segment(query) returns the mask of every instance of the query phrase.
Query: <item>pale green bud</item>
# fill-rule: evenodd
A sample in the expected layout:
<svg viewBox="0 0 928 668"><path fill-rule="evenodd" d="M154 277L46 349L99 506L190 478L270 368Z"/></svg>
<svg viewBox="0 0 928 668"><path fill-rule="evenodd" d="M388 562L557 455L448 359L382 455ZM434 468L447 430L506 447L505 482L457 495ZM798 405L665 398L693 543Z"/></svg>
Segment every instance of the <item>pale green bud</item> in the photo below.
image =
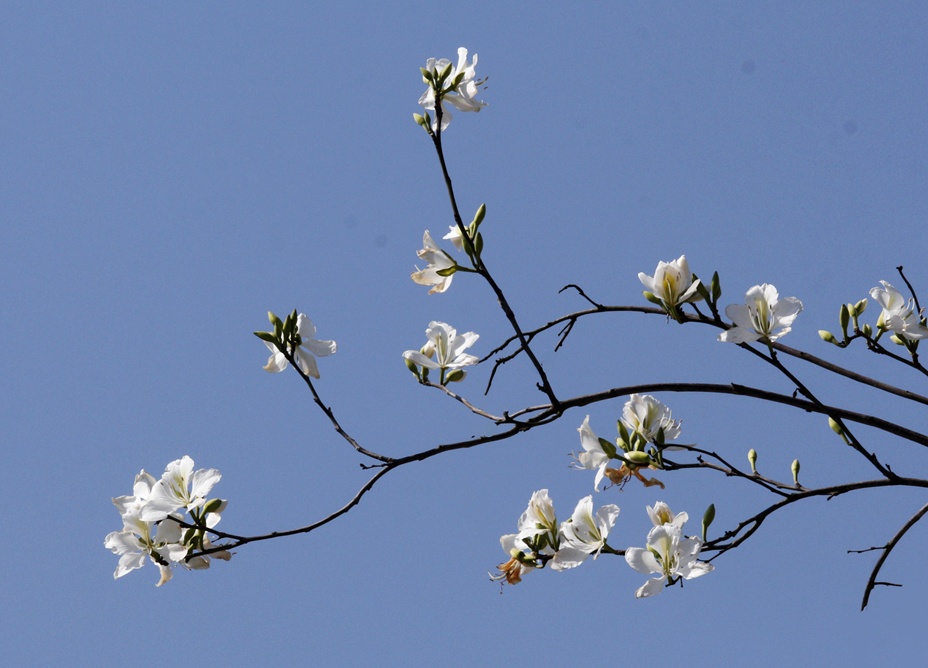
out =
<svg viewBox="0 0 928 668"><path fill-rule="evenodd" d="M626 459L634 464L644 466L649 465L651 460L647 453L640 451L632 451L625 453L625 459Z"/></svg>
<svg viewBox="0 0 928 668"><path fill-rule="evenodd" d="M857 315L861 315L865 310L868 304L868 300L865 298L856 303L854 307Z"/></svg>
<svg viewBox="0 0 928 668"><path fill-rule="evenodd" d="M826 330L819 330L818 333L821 339L826 342L838 345L838 342L832 333Z"/></svg>
<svg viewBox="0 0 928 668"><path fill-rule="evenodd" d="M461 369L456 369L447 374L446 379L446 383L459 382L463 381L466 376L466 372Z"/></svg>
<svg viewBox="0 0 928 668"><path fill-rule="evenodd" d="M702 539L705 543L708 528L714 520L715 516L715 508L714 504L710 504L706 510L703 517L702 524Z"/></svg>
<svg viewBox="0 0 928 668"><path fill-rule="evenodd" d="M850 320L850 316L847 304L842 304L841 308L839 312L839 319L840 325L845 334Z"/></svg>
<svg viewBox="0 0 928 668"><path fill-rule="evenodd" d="M757 474L756 465L757 457L757 453L755 449L751 448L749 451L747 456L751 467L752 473Z"/></svg>
<svg viewBox="0 0 928 668"><path fill-rule="evenodd" d="M415 112L413 115L416 123L424 128L428 126L428 122L424 116Z"/></svg>
<svg viewBox="0 0 928 668"><path fill-rule="evenodd" d="M800 469L800 463L798 459L796 459L792 462L791 469L794 481L797 486L799 485L798 481L798 477Z"/></svg>

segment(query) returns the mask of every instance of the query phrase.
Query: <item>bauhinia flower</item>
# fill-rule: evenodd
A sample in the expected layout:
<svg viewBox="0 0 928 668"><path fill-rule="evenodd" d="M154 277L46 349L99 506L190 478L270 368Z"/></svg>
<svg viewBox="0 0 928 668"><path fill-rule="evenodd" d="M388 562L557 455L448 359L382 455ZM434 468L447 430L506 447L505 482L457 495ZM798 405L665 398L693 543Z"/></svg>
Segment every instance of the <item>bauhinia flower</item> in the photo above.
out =
<svg viewBox="0 0 928 668"><path fill-rule="evenodd" d="M638 274L639 279L646 288L645 297L660 304L667 313L673 317L678 317L678 307L684 303L697 301L702 298L698 291L700 280L694 279L685 256L681 255L678 259L670 262L659 261L653 277L647 275L642 272Z"/></svg>
<svg viewBox="0 0 928 668"><path fill-rule="evenodd" d="M681 528L688 519L688 514L685 512L674 514L668 505L661 501L656 503L654 507L648 506L647 511L650 518L655 526L670 525Z"/></svg>
<svg viewBox="0 0 928 668"><path fill-rule="evenodd" d="M780 299L777 290L773 285L763 284L752 287L747 291L744 304L731 304L726 309L726 315L731 319L735 326L719 335L718 340L739 344L762 340L772 342L790 332L792 324L803 307L801 301L794 297Z"/></svg>
<svg viewBox="0 0 928 668"><path fill-rule="evenodd" d="M533 569L541 567L554 556L558 547L559 533L554 507L546 488L533 493L526 510L520 517L518 524L519 533L504 535L500 540L503 550L510 557L509 561L499 565L500 574L490 576L492 580L505 580L510 584L517 584L523 575Z"/></svg>
<svg viewBox="0 0 928 668"><path fill-rule="evenodd" d="M423 236L423 248L416 253L418 257L429 264L425 269L417 269L410 276L415 283L422 285L433 286L428 294L442 293L450 287L454 274L457 269L457 263L444 251L436 245L427 229Z"/></svg>
<svg viewBox="0 0 928 668"><path fill-rule="evenodd" d="M580 439L584 452L577 454L571 467L577 469L596 470L596 475L593 488L598 490L601 482L607 471L607 466L611 458L605 451L599 438L593 431L589 423L589 416L586 416L583 423L579 429Z"/></svg>
<svg viewBox="0 0 928 668"><path fill-rule="evenodd" d="M647 537L647 548L630 547L626 549L625 558L628 564L638 572L650 575L656 573L657 577L650 579L636 591L635 596L641 598L657 595L663 590L664 586L676 583L681 579L692 579L703 575L713 570L713 565L696 560L702 547L702 542L699 538L682 536L682 521L679 526L672 523L653 527Z"/></svg>
<svg viewBox="0 0 928 668"><path fill-rule="evenodd" d="M459 335L455 329L446 323L437 321L431 321L426 331L428 341L420 351L407 351L403 353L403 357L419 366L431 369L450 370L460 369L465 366L473 365L479 363L479 357L463 352L478 340L479 335L473 332L469 332Z"/></svg>
<svg viewBox="0 0 928 668"><path fill-rule="evenodd" d="M475 68L479 58L475 53L472 62L467 62L468 50L462 47L457 50L458 62L454 69L450 70L451 60L429 58L423 71L423 80L429 86L417 102L428 111L435 112L437 97L441 102L441 131L445 130L451 121L452 116L449 109L448 104L463 112L479 112L487 103L476 99L478 86L484 82L476 79ZM432 132L438 132L437 115L432 121ZM445 78L441 76L446 69L450 69Z"/></svg>
<svg viewBox="0 0 928 668"><path fill-rule="evenodd" d="M161 481L142 470L136 477L132 495L114 498L113 502L122 517L123 529L106 535L104 546L121 557L113 577L118 578L142 566L147 555L159 568L161 575L158 587L173 577L173 566L179 564L188 569L204 569L210 566L210 557L228 560L232 555L224 549L205 555L198 555L188 559L188 554L213 548L205 529L215 527L227 502L220 499L205 500L205 496L221 476L215 469L202 469L192 474L193 461L186 456L169 464ZM191 515L187 521L175 510L186 508ZM200 529L184 528L179 522L204 527Z"/></svg>
<svg viewBox="0 0 928 668"><path fill-rule="evenodd" d="M320 377L315 357L323 357L337 352L337 344L333 341L315 339L316 329L311 320L305 314L301 313L297 316L297 344L291 352L305 375L318 379ZM278 348L275 344L265 340L265 344L272 353L264 369L271 373L277 373L286 369L289 365L287 358Z"/></svg>
<svg viewBox="0 0 928 668"><path fill-rule="evenodd" d="M203 506L206 501L206 496L222 476L217 469L201 469L193 471L194 461L187 455L168 464L162 478L152 488L147 501L142 507L139 513L141 519L147 521L160 521L178 509L183 508L189 511Z"/></svg>
<svg viewBox="0 0 928 668"><path fill-rule="evenodd" d="M884 288L874 287L870 292L870 296L881 306L882 311L877 323L878 328L885 331L891 331L897 335L910 340L919 340L928 338L928 328L921 321L921 314L915 311L914 300L910 298L907 302L898 290L892 285L885 281L879 281Z"/></svg>
<svg viewBox="0 0 928 668"><path fill-rule="evenodd" d="M681 434L681 421L673 421L671 410L665 405L651 395L632 394L624 406L623 411L622 421L630 432L636 432L648 443L662 442L675 439Z"/></svg>
<svg viewBox="0 0 928 668"><path fill-rule="evenodd" d="M587 496L579 501L570 519L560 525L560 544L550 566L556 570L563 570L579 566L590 554L595 560L606 544L606 540L621 510L613 504L604 505L593 516L592 507L592 496Z"/></svg>

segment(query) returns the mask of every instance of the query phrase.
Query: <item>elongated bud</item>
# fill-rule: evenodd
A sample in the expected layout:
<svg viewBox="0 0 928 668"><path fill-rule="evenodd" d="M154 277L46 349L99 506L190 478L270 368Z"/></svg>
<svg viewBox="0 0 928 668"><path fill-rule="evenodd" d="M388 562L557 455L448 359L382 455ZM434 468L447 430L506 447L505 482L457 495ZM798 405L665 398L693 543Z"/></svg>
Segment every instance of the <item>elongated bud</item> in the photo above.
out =
<svg viewBox="0 0 928 668"><path fill-rule="evenodd" d="M631 451L626 453L625 454L625 459L637 465L645 466L650 464L650 458L647 453L640 451Z"/></svg>
<svg viewBox="0 0 928 668"><path fill-rule="evenodd" d="M757 457L757 453L755 449L751 448L748 453L748 460L751 467L752 473L757 474L756 465Z"/></svg>
<svg viewBox="0 0 928 668"><path fill-rule="evenodd" d="M476 229L483 221L485 217L486 213L486 207L485 203L481 204L476 213L472 222Z"/></svg>
<svg viewBox="0 0 928 668"><path fill-rule="evenodd" d="M272 344L277 343L277 339L272 332L267 332L255 331L254 334L256 336L260 339L267 342Z"/></svg>
<svg viewBox="0 0 928 668"><path fill-rule="evenodd" d="M845 431L841 425L837 421L830 417L828 418L829 425L832 430L842 438L846 444L850 445L850 439Z"/></svg>
<svg viewBox="0 0 928 668"><path fill-rule="evenodd" d="M206 503L203 507L204 513L214 513L220 511L224 506L224 499L215 498L208 501Z"/></svg>
<svg viewBox="0 0 928 668"><path fill-rule="evenodd" d="M466 376L466 372L461 369L456 369L447 374L446 379L446 383L456 382L460 382L464 380Z"/></svg>
<svg viewBox="0 0 928 668"><path fill-rule="evenodd" d="M872 336L872 328L870 324L865 324L862 329L862 331L866 337L868 337Z"/></svg>
<svg viewBox="0 0 928 668"><path fill-rule="evenodd" d="M646 300L659 306L664 307L664 305L662 301L652 293L648 291L643 291L643 295Z"/></svg>
<svg viewBox="0 0 928 668"><path fill-rule="evenodd" d="M428 126L428 122L424 116L415 112L413 115L416 123L424 128Z"/></svg>
<svg viewBox="0 0 928 668"><path fill-rule="evenodd" d="M796 459L792 462L791 469L794 481L797 486L799 485L798 481L798 477L800 469L800 463L798 459Z"/></svg>
<svg viewBox="0 0 928 668"><path fill-rule="evenodd" d="M714 520L715 516L715 508L714 504L710 504L706 510L703 517L702 524L702 539L704 543L706 541L707 531L709 527Z"/></svg>
<svg viewBox="0 0 928 668"><path fill-rule="evenodd" d="M419 367L411 360L407 358L404 358L404 361L407 368L415 375L417 379L420 379L420 374Z"/></svg>
<svg viewBox="0 0 928 668"><path fill-rule="evenodd" d="M868 304L868 300L865 298L855 303L855 311L858 316L862 314L865 310Z"/></svg>
<svg viewBox="0 0 928 668"><path fill-rule="evenodd" d="M718 272L716 271L713 275L710 286L710 289L712 297L712 302L717 303L722 293Z"/></svg>
<svg viewBox="0 0 928 668"><path fill-rule="evenodd" d="M818 333L821 339L826 342L838 345L838 341L836 339L833 334L826 330L819 330Z"/></svg>
<svg viewBox="0 0 928 668"><path fill-rule="evenodd" d="M850 316L847 304L842 304L841 308L839 312L839 320L842 330L846 337L848 324L849 324Z"/></svg>

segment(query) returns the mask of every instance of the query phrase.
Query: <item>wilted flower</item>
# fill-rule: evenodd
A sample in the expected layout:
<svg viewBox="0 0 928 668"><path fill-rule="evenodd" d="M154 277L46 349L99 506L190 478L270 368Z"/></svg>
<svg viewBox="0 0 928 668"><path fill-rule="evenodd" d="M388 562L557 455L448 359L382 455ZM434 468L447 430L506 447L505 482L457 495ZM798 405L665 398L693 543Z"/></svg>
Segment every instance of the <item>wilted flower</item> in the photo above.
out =
<svg viewBox="0 0 928 668"><path fill-rule="evenodd" d="M467 62L468 50L462 47L457 50L458 56L457 66L442 80L439 75L450 65L450 60L430 58L427 61L423 78L428 87L417 102L426 110L434 112L436 104L436 95L440 98L442 111L441 130L445 131L452 117L447 103L464 112L479 112L487 103L474 99L478 92L478 86L483 82L475 79L475 69L478 59L477 54L474 54L472 63ZM432 132L438 132L437 117L432 122Z"/></svg>
<svg viewBox="0 0 928 668"><path fill-rule="evenodd" d="M550 566L557 571L577 567L591 554L596 558L602 549L620 511L614 504L603 505L593 516L592 509L592 496L587 496L579 501L570 519L560 525L560 544Z"/></svg>
<svg viewBox="0 0 928 668"><path fill-rule="evenodd" d="M521 580L522 576L537 567L537 556L514 534L501 536L500 542L504 552L511 558L498 566L500 573L496 575L490 574L490 579L496 581L505 579L508 584L518 584Z"/></svg>
<svg viewBox="0 0 928 668"><path fill-rule="evenodd" d="M661 592L666 584L672 584L680 579L692 579L710 572L714 567L710 564L696 560L702 547L702 542L699 538L682 536L682 522L680 526L673 524L663 524L653 527L647 537L647 548L630 547L625 550L625 558L628 564L637 571L644 574L657 574L657 578L652 578L636 591L635 596L641 598L657 595Z"/></svg>
<svg viewBox="0 0 928 668"><path fill-rule="evenodd" d="M417 252L417 256L429 264L425 269L418 269L410 275L415 283L422 285L433 286L429 294L444 292L450 287L457 264L447 253L439 248L432 239L427 229L423 236L423 248Z"/></svg>
<svg viewBox="0 0 928 668"><path fill-rule="evenodd" d="M651 295L658 301L669 315L676 317L677 313L677 307L684 303L698 301L701 297L698 292L699 280L695 281L684 254L679 259L669 262L660 261L653 277L647 275L642 272L638 274L639 279L646 288L645 296Z"/></svg>
<svg viewBox="0 0 928 668"><path fill-rule="evenodd" d="M871 297L881 305L882 311L877 324L877 328L890 331L909 340L920 340L928 337L928 327L921 323L920 314L915 311L914 300L910 298L907 303L898 290L892 285L885 281L880 281L884 288L874 287L870 292Z"/></svg>
<svg viewBox="0 0 928 668"><path fill-rule="evenodd" d="M726 309L726 315L731 319L735 326L719 335L718 340L738 344L756 341L761 339L772 342L790 332L792 324L803 307L801 301L793 296L781 300L774 285L762 284L753 287L747 291L744 304L731 304Z"/></svg>
<svg viewBox="0 0 928 668"><path fill-rule="evenodd" d="M320 377L315 357L323 357L335 353L338 349L335 341L315 340L316 329L311 320L304 314L300 313L297 318L297 331L299 343L292 352L304 374L313 378ZM271 373L277 373L286 369L289 365L285 355L271 342L265 340L265 344L272 353L264 369Z"/></svg>

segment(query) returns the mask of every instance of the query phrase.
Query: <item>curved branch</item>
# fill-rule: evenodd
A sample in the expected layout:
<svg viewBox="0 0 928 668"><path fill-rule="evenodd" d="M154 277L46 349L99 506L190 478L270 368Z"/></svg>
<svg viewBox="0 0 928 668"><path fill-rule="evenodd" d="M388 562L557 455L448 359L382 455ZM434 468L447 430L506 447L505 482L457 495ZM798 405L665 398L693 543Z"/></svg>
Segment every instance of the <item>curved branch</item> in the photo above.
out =
<svg viewBox="0 0 928 668"><path fill-rule="evenodd" d="M870 594L877 584L882 584L886 585L889 583L878 583L876 579L883 565L892 551L898 543L907 532L911 528L928 513L928 504L926 504L908 520L892 538L882 549L883 551L874 568L866 585L861 607L862 612L868 605Z"/></svg>

